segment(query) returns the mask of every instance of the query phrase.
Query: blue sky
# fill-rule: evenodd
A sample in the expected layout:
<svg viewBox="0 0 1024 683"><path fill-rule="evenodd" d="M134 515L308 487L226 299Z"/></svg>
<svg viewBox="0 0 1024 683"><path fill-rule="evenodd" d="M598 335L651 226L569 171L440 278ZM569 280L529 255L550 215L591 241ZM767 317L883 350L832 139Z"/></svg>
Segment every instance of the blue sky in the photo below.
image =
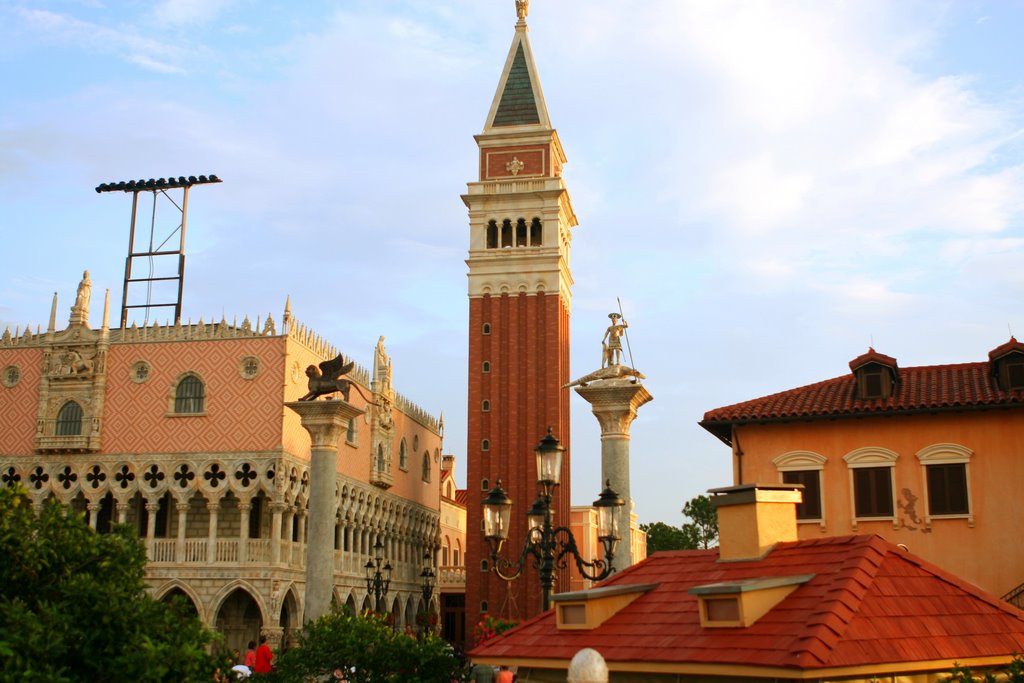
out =
<svg viewBox="0 0 1024 683"><path fill-rule="evenodd" d="M1012 332L1024 336L1024 135L1024 3L1017 1L914 2L533 0L529 19L531 39L551 117L570 160L564 172L580 222L573 243L572 375L598 368L601 336L619 296L630 324L630 349L653 397L632 428L632 488L640 520L682 523L681 504L707 489L730 484L729 451L696 424L706 410L839 375L871 344L906 366L981 360ZM447 449L465 463L468 217L459 197L476 171L474 134L480 133L514 29L514 0L434 0L265 3L225 0L134 2L0 0L0 230L5 258L0 274L0 326L45 325L55 290L64 316L84 268L92 272L95 311L106 287L118 309L130 219L129 195L94 193L99 182L216 172L225 182L190 193L184 318L280 317L289 294L296 317L365 365L380 334L386 336L397 388L426 409L446 415ZM599 491L599 431L586 403L573 396L573 502L590 503Z"/></svg>

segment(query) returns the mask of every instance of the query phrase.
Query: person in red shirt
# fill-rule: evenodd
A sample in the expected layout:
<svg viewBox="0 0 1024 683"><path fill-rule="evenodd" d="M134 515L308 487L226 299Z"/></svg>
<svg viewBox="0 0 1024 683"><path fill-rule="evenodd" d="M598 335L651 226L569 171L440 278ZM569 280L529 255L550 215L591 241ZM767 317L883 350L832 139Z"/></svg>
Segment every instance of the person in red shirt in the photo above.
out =
<svg viewBox="0 0 1024 683"><path fill-rule="evenodd" d="M260 644L255 653L255 664L253 669L255 673L268 673L272 671L272 664L273 654L270 648L266 643L266 635L261 635L259 640Z"/></svg>
<svg viewBox="0 0 1024 683"><path fill-rule="evenodd" d="M244 664L251 669L255 668L256 656L256 641L249 640L244 660Z"/></svg>
<svg viewBox="0 0 1024 683"><path fill-rule="evenodd" d="M515 679L515 674L511 671L507 665L502 665L496 677L496 683L514 683Z"/></svg>

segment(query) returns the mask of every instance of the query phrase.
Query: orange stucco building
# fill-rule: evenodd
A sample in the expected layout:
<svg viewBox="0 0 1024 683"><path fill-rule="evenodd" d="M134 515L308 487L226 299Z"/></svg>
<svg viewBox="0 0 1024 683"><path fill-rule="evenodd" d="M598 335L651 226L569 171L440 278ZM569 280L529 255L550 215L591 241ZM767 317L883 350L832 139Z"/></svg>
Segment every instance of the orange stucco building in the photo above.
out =
<svg viewBox="0 0 1024 683"><path fill-rule="evenodd" d="M700 424L732 449L734 483L783 482L804 484L804 499L798 510L800 539L855 533L878 534L994 594L1019 603L1024 574L1024 547L1016 541L1024 530L1024 503L1014 486L1024 479L1024 344L1012 339L990 352L986 361L934 366L900 367L895 359L872 350L850 362L850 374L707 412Z"/></svg>
<svg viewBox="0 0 1024 683"><path fill-rule="evenodd" d="M145 540L148 559L146 581L156 598L179 594L192 603L201 619L224 633L229 646L242 648L263 631L275 642L300 625L303 613L311 441L297 414L284 405L307 394L306 369L338 356L338 351L293 318L288 304L278 326L270 315L262 322L181 323L110 329L108 296L100 326L89 326L90 285L86 274L66 328L58 328L56 294L47 330L6 330L0 338L0 473L4 485L24 485L36 505L53 498L85 514L91 526L103 534L113 522L132 525ZM357 609L371 606L363 569L379 540L394 571L385 604L400 626L413 623L424 606L421 582L424 555L438 553L442 438L442 423L392 388L392 364L381 337L373 351L373 368L353 367L348 401L362 412L338 438L334 508L333 600Z"/></svg>

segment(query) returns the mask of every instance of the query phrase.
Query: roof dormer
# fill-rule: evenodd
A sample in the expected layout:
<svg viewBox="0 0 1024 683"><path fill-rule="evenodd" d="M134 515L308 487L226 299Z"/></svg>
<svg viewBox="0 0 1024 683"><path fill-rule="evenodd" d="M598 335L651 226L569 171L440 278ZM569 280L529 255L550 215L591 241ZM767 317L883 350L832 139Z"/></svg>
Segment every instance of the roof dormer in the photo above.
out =
<svg viewBox="0 0 1024 683"><path fill-rule="evenodd" d="M1010 340L989 353L990 372L998 387L1004 391L1017 391L1024 390L1024 343L1018 342L1012 335Z"/></svg>
<svg viewBox="0 0 1024 683"><path fill-rule="evenodd" d="M856 395L858 400L872 400L887 399L893 395L899 380L898 366L896 359L880 353L870 347L866 353L850 361L849 366L856 379Z"/></svg>
<svg viewBox="0 0 1024 683"><path fill-rule="evenodd" d="M562 630L592 630L635 600L659 585L651 584L622 584L552 595L551 600L555 603L557 629Z"/></svg>
<svg viewBox="0 0 1024 683"><path fill-rule="evenodd" d="M700 622L702 628L724 628L749 627L766 614L800 586L814 578L814 573L790 576L753 578L722 582L693 587L687 592L698 597Z"/></svg>

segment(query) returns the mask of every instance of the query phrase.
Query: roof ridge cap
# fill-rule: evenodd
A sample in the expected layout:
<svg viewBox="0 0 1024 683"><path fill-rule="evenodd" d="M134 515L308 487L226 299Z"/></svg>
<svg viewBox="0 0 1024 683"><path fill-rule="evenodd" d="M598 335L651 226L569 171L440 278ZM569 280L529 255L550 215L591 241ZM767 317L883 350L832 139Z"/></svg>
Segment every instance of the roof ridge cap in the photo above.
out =
<svg viewBox="0 0 1024 683"><path fill-rule="evenodd" d="M831 545L849 544L859 549L860 553L849 553L838 563L836 571L828 578L827 590L813 611L808 616L808 622L823 614L834 614L836 605L843 604L856 615L885 558L885 552L877 546L876 541L888 543L875 534L853 534L827 538ZM794 653L801 667L808 667L807 658L812 658L822 665L827 665L829 661L816 655L811 647L799 645L803 641L816 641L822 644L828 652L829 660L834 654L837 647L853 619L842 619L843 629L838 632L822 620L805 628L804 634L794 646ZM862 590L853 590L852 585L858 583L853 576L857 569L869 573L869 580ZM809 539L814 542L792 541L793 547L823 545L824 539ZM877 562L864 562L864 554L871 551L877 553L882 559ZM856 601L856 607L840 598L844 595L853 597Z"/></svg>

